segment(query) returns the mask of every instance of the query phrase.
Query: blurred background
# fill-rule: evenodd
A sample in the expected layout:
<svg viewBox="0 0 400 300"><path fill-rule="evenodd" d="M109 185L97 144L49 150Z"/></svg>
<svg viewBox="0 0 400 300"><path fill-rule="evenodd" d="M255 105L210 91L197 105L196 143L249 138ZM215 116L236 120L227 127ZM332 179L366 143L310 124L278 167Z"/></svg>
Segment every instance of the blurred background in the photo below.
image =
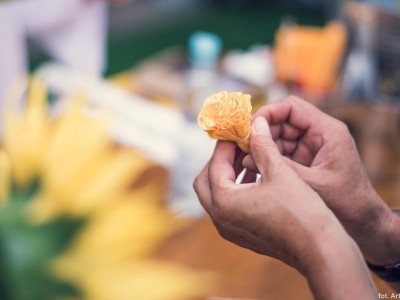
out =
<svg viewBox="0 0 400 300"><path fill-rule="evenodd" d="M395 210L400 205L400 0L357 1L343 0L108 0L0 0L0 299L20 300L41 299L105 299L171 300L204 299L213 295L235 298L274 299L309 299L311 295L304 279L292 269L272 259L260 256L223 241L205 215L192 188L192 181L210 157L215 143L197 125L197 115L204 101L211 94L222 90L251 93L253 109L293 94L300 96L348 125L374 186L386 202ZM390 291L387 286L375 278L381 292Z"/></svg>

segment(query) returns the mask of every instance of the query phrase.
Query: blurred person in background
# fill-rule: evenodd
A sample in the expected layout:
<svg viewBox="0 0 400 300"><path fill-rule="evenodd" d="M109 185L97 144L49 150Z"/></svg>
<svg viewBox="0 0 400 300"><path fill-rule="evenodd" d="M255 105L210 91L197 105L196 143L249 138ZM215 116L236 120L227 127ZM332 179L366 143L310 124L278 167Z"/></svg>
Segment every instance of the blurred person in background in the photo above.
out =
<svg viewBox="0 0 400 300"><path fill-rule="evenodd" d="M396 291L400 292L400 219L385 203L374 190L358 154L354 141L345 124L325 114L309 103L295 97L290 97L261 108L254 114L250 142L250 155L240 152L232 142L219 141L209 162L195 180L194 187L201 203L212 219L221 236L232 242L261 254L276 258L295 268L306 277L315 299L376 299L378 294L368 271L366 261L372 271L391 284ZM244 168L248 169L240 184L235 183L237 178Z"/></svg>
<svg viewBox="0 0 400 300"><path fill-rule="evenodd" d="M0 112L4 112L6 104L5 93L12 83L27 75L29 66L27 44L27 37L31 38L35 41L56 60L88 75L100 76L105 69L107 25L107 2L123 3L125 0L56 0L8 0L0 2L0 39L1 43L0 52ZM0 125L0 141L2 134L2 125ZM4 117L0 114L0 121Z"/></svg>

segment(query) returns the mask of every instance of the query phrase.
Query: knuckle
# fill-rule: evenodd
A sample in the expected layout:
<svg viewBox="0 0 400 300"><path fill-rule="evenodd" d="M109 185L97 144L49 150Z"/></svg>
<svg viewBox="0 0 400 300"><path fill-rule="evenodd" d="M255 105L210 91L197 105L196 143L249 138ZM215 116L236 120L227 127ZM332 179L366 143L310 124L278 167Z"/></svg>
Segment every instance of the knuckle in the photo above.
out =
<svg viewBox="0 0 400 300"><path fill-rule="evenodd" d="M231 218L231 217L227 209L218 205L219 206L214 206L214 208L212 212L212 219L216 222L222 226L224 226L224 224L227 224Z"/></svg>
<svg viewBox="0 0 400 300"><path fill-rule="evenodd" d="M251 153L256 156L258 157L258 161L270 161L271 154L274 155L280 152L277 145L272 139L268 139L256 138L251 142L250 148L251 146Z"/></svg>
<svg viewBox="0 0 400 300"><path fill-rule="evenodd" d="M200 184L200 182L199 184L200 180L199 176L196 176L196 177L193 182L193 188L197 193L198 189L198 188Z"/></svg>
<svg viewBox="0 0 400 300"><path fill-rule="evenodd" d="M337 120L336 119L337 125L337 130L339 137L340 138L347 143L352 144L354 143L354 140L349 128L347 124L341 121Z"/></svg>
<svg viewBox="0 0 400 300"><path fill-rule="evenodd" d="M230 187L229 187L221 180L216 180L210 182L212 186L213 195L214 195L216 201L219 202L223 202L225 198L225 195L228 195L230 192Z"/></svg>
<svg viewBox="0 0 400 300"><path fill-rule="evenodd" d="M349 128L348 128L347 124L342 121L338 120L336 120L337 124L338 131L344 134L350 134Z"/></svg>
<svg viewBox="0 0 400 300"><path fill-rule="evenodd" d="M264 140L258 138L254 138L251 142L251 145L250 145L252 152L255 152L259 154L264 152L265 150L266 144Z"/></svg>
<svg viewBox="0 0 400 300"><path fill-rule="evenodd" d="M290 95L286 97L285 100L290 103L295 104L303 101L302 99L297 96L293 95Z"/></svg>
<svg viewBox="0 0 400 300"><path fill-rule="evenodd" d="M271 140L273 139L266 139L263 137L255 136L250 142L253 147L254 148L261 151L265 151L264 148L268 148L275 145L275 143Z"/></svg>
<svg viewBox="0 0 400 300"><path fill-rule="evenodd" d="M221 197L214 198L214 202L212 214L212 219L220 224L225 224L231 220L232 216L231 210L232 211L229 199L229 197L225 196L219 196Z"/></svg>
<svg viewBox="0 0 400 300"><path fill-rule="evenodd" d="M222 180L213 181L211 190L213 207L212 212L212 219L222 225L227 225L235 214L235 199L237 198L237 194L234 188L228 183Z"/></svg>

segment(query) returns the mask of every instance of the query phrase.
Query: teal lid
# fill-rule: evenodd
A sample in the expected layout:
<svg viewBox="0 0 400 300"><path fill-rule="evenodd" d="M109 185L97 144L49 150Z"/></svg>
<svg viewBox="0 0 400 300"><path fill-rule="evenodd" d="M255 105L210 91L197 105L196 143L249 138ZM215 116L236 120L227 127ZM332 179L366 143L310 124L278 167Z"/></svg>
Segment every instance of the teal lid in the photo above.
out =
<svg viewBox="0 0 400 300"><path fill-rule="evenodd" d="M217 35L213 33L203 31L199 31L192 34L189 39L188 46L189 50L189 54L192 65L199 67L211 67L215 65L221 52L222 48L222 39Z"/></svg>

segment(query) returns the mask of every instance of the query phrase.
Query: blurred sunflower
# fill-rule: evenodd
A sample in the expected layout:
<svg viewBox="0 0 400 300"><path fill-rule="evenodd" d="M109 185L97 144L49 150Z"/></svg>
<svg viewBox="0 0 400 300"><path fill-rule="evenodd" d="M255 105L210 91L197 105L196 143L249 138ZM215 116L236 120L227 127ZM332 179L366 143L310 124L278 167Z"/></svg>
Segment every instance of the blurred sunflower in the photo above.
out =
<svg viewBox="0 0 400 300"><path fill-rule="evenodd" d="M0 148L0 299L20 300L67 299L107 300L184 300L209 294L213 284L209 274L196 272L169 262L158 260L150 255L164 239L183 226L178 220L162 205L168 190L168 172L147 159L138 151L115 146L108 137L104 120L87 116L83 112L83 98L78 96L72 97L64 114L54 120L48 117L46 85L34 77L29 86L25 110L10 107L5 116L4 150Z"/></svg>

